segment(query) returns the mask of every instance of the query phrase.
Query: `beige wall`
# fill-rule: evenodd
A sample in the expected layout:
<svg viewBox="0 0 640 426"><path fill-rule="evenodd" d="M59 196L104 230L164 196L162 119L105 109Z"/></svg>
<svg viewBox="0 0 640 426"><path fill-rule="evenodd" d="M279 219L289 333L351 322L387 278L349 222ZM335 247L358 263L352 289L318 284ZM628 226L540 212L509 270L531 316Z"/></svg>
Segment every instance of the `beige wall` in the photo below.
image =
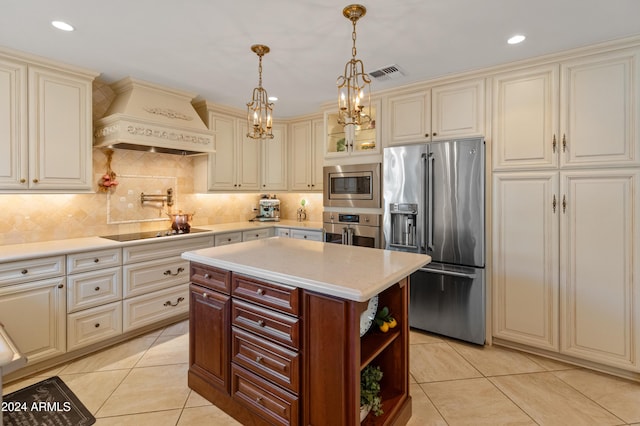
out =
<svg viewBox="0 0 640 426"><path fill-rule="evenodd" d="M139 201L140 192L153 193L166 191L167 182L176 182L176 202L172 209L195 214L191 222L192 226L244 221L252 218L257 214L252 207L257 207L260 193L210 194L193 194L193 160L189 157L133 151L115 150L111 166L112 170L120 177L120 184L109 195L99 192L88 194L0 194L0 208L3 226L0 230L0 245L43 241L131 232L168 229L171 223L166 215L167 206L150 204L143 207ZM307 200L307 221L322 221L322 193L297 193L275 192L281 202L281 218L296 220L296 211L302 198ZM95 149L93 158L94 188L106 169L106 157L102 150Z"/></svg>

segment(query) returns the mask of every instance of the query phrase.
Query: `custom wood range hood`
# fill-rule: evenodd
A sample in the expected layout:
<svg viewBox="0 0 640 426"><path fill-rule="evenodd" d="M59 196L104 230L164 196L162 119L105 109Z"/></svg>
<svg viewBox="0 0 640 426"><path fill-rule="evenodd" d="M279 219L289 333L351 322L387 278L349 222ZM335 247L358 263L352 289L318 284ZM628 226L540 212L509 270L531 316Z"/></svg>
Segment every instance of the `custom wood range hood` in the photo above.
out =
<svg viewBox="0 0 640 426"><path fill-rule="evenodd" d="M110 85L116 96L103 117L94 121L94 146L156 152L183 155L200 155L214 152L214 132L208 129L191 104L194 94L180 91L127 77Z"/></svg>

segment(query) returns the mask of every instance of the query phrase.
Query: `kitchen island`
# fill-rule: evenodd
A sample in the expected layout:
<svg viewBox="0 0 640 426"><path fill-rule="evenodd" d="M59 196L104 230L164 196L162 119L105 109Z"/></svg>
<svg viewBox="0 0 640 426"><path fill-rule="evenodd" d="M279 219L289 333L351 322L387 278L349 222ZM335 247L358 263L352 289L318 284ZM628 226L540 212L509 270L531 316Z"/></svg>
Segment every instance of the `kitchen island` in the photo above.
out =
<svg viewBox="0 0 640 426"><path fill-rule="evenodd" d="M411 415L411 399L409 395L408 327L408 275L431 261L429 256L366 248L283 238L269 238L235 245L210 248L183 253L182 257L190 262L190 365L188 381L190 387L244 424L360 425L360 372L369 364L382 369L381 391L383 415L377 417L371 412L362 424L406 424ZM375 325L360 338L361 314L366 311L372 298L378 300L378 309L387 306L399 325L384 334Z"/></svg>

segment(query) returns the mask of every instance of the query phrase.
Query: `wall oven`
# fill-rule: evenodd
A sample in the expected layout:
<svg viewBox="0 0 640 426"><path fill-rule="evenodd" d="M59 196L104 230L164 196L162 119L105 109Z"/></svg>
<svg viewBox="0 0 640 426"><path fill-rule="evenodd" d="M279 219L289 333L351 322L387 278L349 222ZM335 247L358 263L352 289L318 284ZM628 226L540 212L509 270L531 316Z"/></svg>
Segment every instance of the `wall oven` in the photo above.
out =
<svg viewBox="0 0 640 426"><path fill-rule="evenodd" d="M380 163L371 163L367 164L362 164L327 166L324 167L324 179L323 181L324 195L323 206L328 207L378 208L381 207L380 203L381 175L380 173L381 167Z"/></svg>
<svg viewBox="0 0 640 426"><path fill-rule="evenodd" d="M380 248L381 236L381 215L375 214L357 214L333 212L323 212L323 225L325 242L376 248Z"/></svg>

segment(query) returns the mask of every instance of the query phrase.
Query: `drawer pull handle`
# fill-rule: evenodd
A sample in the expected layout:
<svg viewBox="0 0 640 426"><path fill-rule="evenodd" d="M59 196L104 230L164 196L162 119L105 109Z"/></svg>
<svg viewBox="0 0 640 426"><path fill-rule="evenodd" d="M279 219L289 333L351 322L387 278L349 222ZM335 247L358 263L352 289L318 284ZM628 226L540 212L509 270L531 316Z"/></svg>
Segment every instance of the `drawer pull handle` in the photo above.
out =
<svg viewBox="0 0 640 426"><path fill-rule="evenodd" d="M164 275L167 276L176 276L180 274L180 273L184 271L184 268L180 267L177 270L177 272L175 274L170 271L172 270L168 270L164 272Z"/></svg>
<svg viewBox="0 0 640 426"><path fill-rule="evenodd" d="M95 258L94 261L94 263L99 263L100 259L99 261L99 258Z"/></svg>
<svg viewBox="0 0 640 426"><path fill-rule="evenodd" d="M100 327L100 323L96 323L94 326L95 328L99 328Z"/></svg>
<svg viewBox="0 0 640 426"><path fill-rule="evenodd" d="M263 357L259 355L255 357L257 358L255 359L256 363L261 363L263 359Z"/></svg>
<svg viewBox="0 0 640 426"><path fill-rule="evenodd" d="M22 275L24 275L28 274L28 270L27 269L23 269L21 272Z"/></svg>
<svg viewBox="0 0 640 426"><path fill-rule="evenodd" d="M205 272L204 279L208 279L207 280L211 278L210 274L206 273Z"/></svg>
<svg viewBox="0 0 640 426"><path fill-rule="evenodd" d="M263 327L267 326L266 325L265 321L263 320L258 320L257 322L258 326Z"/></svg>
<svg viewBox="0 0 640 426"><path fill-rule="evenodd" d="M184 297L179 297L174 305L171 301L169 301L165 302L163 306L171 306L173 307L178 306L179 303L183 301L184 301Z"/></svg>
<svg viewBox="0 0 640 426"><path fill-rule="evenodd" d="M100 287L98 286L96 286L94 290L96 291L96 292L100 290Z"/></svg>
<svg viewBox="0 0 640 426"><path fill-rule="evenodd" d="M260 288L258 288L256 292L257 294L262 296L262 294L263 296L265 292L264 289Z"/></svg>

